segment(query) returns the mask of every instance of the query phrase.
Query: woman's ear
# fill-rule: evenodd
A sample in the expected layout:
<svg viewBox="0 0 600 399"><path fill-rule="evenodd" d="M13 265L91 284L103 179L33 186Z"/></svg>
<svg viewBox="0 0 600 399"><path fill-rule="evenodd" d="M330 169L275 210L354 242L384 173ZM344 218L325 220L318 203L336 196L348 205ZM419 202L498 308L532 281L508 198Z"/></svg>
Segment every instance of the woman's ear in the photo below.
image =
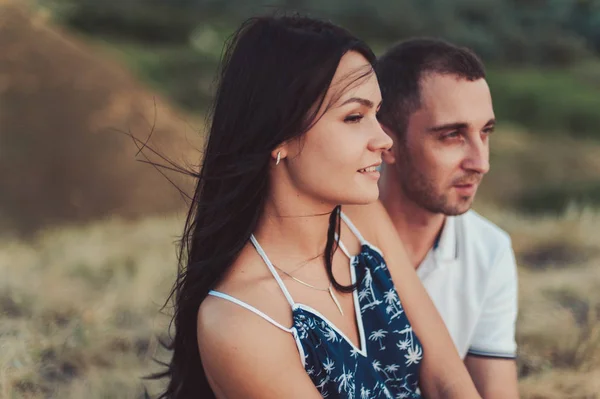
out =
<svg viewBox="0 0 600 399"><path fill-rule="evenodd" d="M287 157L288 149L286 144L281 144L281 145L277 147L271 152L271 156L277 165L278 164L285 158Z"/></svg>

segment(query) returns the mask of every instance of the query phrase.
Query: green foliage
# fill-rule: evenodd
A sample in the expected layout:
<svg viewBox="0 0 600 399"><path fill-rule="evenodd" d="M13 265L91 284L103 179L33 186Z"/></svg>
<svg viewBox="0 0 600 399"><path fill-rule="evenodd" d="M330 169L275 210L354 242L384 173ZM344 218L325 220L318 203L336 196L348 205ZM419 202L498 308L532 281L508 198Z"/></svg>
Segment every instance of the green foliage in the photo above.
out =
<svg viewBox="0 0 600 399"><path fill-rule="evenodd" d="M218 56L211 55L189 46L178 45L140 46L133 43L109 42L105 44L112 50L144 81L148 84L177 102L179 106L196 113L207 108L212 96L212 84L218 62Z"/></svg>
<svg viewBox="0 0 600 399"><path fill-rule="evenodd" d="M181 43L187 41L190 33L195 27L199 20L196 15L185 8L173 6L164 2L141 0L99 2L92 0L42 0L38 2L51 8L56 16L73 29L89 34L120 39L134 40L143 43Z"/></svg>
<svg viewBox="0 0 600 399"><path fill-rule="evenodd" d="M592 74L583 74L581 69L572 71L566 70L544 70L529 68L525 69L494 69L489 71L488 78L494 101L494 105L498 119L513 121L525 126L541 135L554 134L558 133L563 134L567 133L575 137L587 137L600 139L600 79ZM597 71L600 71L600 65L596 65Z"/></svg>
<svg viewBox="0 0 600 399"><path fill-rule="evenodd" d="M87 33L113 36L123 39L152 43L160 42L185 43L196 27L205 24L232 27L248 16L275 10L297 11L331 19L347 27L369 41L388 43L410 36L425 35L443 37L454 42L472 47L487 61L536 64L569 64L586 55L589 49L600 50L600 0L454 0L380 0L369 2L358 0L272 0L268 2L261 0L174 0L167 2L156 0L100 1L94 0L37 0L41 3L55 8L65 22L72 27Z"/></svg>

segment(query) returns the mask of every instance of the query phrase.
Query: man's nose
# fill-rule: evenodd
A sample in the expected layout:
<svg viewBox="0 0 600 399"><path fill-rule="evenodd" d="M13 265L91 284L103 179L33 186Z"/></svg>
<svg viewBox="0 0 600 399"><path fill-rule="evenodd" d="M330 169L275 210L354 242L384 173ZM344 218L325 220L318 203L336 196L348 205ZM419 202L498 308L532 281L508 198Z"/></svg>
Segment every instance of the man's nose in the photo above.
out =
<svg viewBox="0 0 600 399"><path fill-rule="evenodd" d="M472 141L468 149L469 153L463 164L464 168L480 174L485 174L489 171L490 167L489 160L489 147L487 137L482 138L478 139Z"/></svg>
<svg viewBox="0 0 600 399"><path fill-rule="evenodd" d="M373 137L369 144L372 151L384 150L383 151L389 150L393 145L393 141L391 137L386 133L378 122L374 123L373 130Z"/></svg>

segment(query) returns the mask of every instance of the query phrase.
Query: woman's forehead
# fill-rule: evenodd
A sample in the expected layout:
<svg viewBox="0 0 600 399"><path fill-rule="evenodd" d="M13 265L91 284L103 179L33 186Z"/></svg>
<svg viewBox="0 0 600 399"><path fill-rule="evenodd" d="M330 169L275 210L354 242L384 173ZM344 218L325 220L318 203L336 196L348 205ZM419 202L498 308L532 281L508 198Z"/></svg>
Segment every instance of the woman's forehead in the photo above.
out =
<svg viewBox="0 0 600 399"><path fill-rule="evenodd" d="M352 51L345 54L341 59L326 96L328 101L334 105L352 97L357 97L366 98L377 104L381 101L381 96L377 79L372 66L363 55L356 52Z"/></svg>

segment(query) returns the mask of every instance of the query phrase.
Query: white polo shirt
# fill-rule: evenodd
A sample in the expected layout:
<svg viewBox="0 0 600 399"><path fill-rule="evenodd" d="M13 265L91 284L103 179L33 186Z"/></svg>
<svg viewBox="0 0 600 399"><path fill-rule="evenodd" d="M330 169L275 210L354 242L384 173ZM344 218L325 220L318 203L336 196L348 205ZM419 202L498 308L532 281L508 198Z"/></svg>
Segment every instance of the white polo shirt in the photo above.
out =
<svg viewBox="0 0 600 399"><path fill-rule="evenodd" d="M462 215L447 218L437 246L430 251L416 271L441 315L456 345L462 359L467 355L506 358L516 358L515 326L517 314L517 275L515 258L508 234L472 210Z"/></svg>

